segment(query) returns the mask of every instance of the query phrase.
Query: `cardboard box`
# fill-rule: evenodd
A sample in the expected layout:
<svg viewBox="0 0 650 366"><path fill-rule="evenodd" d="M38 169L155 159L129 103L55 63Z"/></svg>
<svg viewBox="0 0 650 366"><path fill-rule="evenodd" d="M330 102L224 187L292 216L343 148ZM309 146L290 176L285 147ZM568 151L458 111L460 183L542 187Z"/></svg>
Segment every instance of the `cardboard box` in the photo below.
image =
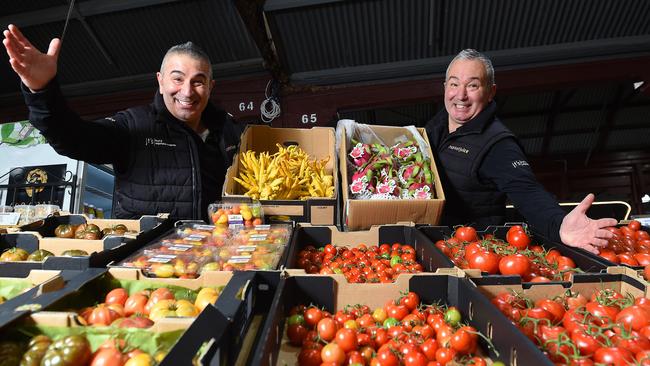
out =
<svg viewBox="0 0 650 366"><path fill-rule="evenodd" d="M339 246L356 247L362 243L368 246L380 245L386 243L390 244L397 243L411 245L415 248L417 262L421 264L425 272L434 272L441 266L437 266L435 261L431 259L436 249L428 238L419 233L414 225L391 225L373 226L370 230L362 231L341 232L336 226L314 226L306 224L301 224L296 227L286 262L284 264L285 270L292 275L305 275L305 271L297 266L298 253L305 247L311 245L317 248L321 248L328 244Z"/></svg>
<svg viewBox="0 0 650 366"><path fill-rule="evenodd" d="M536 244L540 245L546 249L555 249L559 251L561 255L569 257L575 262L576 266L586 272L601 272L608 267L596 260L585 251L575 249L566 245L552 242L532 233L531 238L531 245ZM421 226L419 229L420 233L434 243L440 240L449 239L452 235L452 228L441 226ZM450 268L455 267L454 263L433 244L433 251L431 258L433 266L441 268ZM510 228L509 226L490 226L486 230L477 232L477 236L481 237L487 234L492 234L498 239L505 240L507 232ZM477 269L466 269L465 272L471 277L483 277L488 276L505 277L501 275L487 275L487 273L482 273Z"/></svg>
<svg viewBox="0 0 650 366"><path fill-rule="evenodd" d="M383 306L387 300L397 299L402 291L413 291L418 293L423 303L433 303L438 301L459 308L464 320L492 339L499 353L498 358L494 352L489 351L489 357L495 360L499 359L510 365L538 365L536 361L544 357L541 352L523 337L513 325L465 278L445 275L420 274L399 276L397 283L372 285L352 284L327 276L291 276L281 281L251 364L264 366L271 365L292 365L296 363L300 349L289 345L286 336L285 325L290 309L299 304L314 304L333 313L349 304L364 304L374 308ZM485 344L480 340L482 350L487 351Z"/></svg>
<svg viewBox="0 0 650 366"><path fill-rule="evenodd" d="M431 157L431 171L434 177L434 186L435 198L424 200L415 199L411 200L363 200L351 199L349 191L349 174L346 162L350 144L344 137L340 143L339 161L341 176L341 193L343 200L342 214L344 226L351 230L358 230L367 229L374 225L391 224L402 222L413 222L417 224L425 224L436 225L440 219L445 200L436 165L430 147L427 135L423 127L418 130L428 145L420 147L428 152ZM402 136L412 138L407 130L401 127L379 126L369 126L373 132L385 141L393 141ZM346 136L345 129L342 136Z"/></svg>
<svg viewBox="0 0 650 366"><path fill-rule="evenodd" d="M556 296L561 296L568 292L583 294L588 300L595 291L606 289L612 289L624 295L629 294L635 297L643 297L650 298L648 283L637 276L636 272L627 267L609 267L605 273L575 274L572 282L568 284L552 283L532 283L522 284L519 278L515 277L505 278L492 276L488 277L472 278L471 280L477 287L489 300L501 292L508 292L520 294L534 302L541 299L552 299ZM530 364L548 366L555 364L545 356L532 363L524 363L524 365ZM536 347L532 341L524 337L528 347L532 345ZM499 313L498 317L506 319L505 315ZM498 337L493 339L498 342ZM517 330L522 336L524 334Z"/></svg>
<svg viewBox="0 0 650 366"><path fill-rule="evenodd" d="M232 324L213 306L208 306L196 319L176 318L165 318L160 320L150 328L144 329L123 329L111 327L92 327L92 332L86 333L86 329L83 325L77 314L68 312L53 312L47 311L35 313L21 318L21 322L15 324L19 329L5 328L5 334L12 334L12 340L27 342L30 337L20 332L25 326L31 332L39 330L60 335L66 327L70 334L88 334L93 336L88 338L91 343L91 348L94 352L104 341L116 338L126 340L130 346L139 346L134 342L142 341L142 337L133 337L134 333L150 333L152 339L156 339L155 346L169 345L175 340L162 362L156 364L161 366L184 365L190 365L195 355L199 355L204 344L212 348L221 346L225 347L227 331ZM147 342L143 350L153 356L153 353L164 349L154 349L151 342ZM203 366L208 363L198 363ZM173 337L178 337L177 341Z"/></svg>
<svg viewBox="0 0 650 366"><path fill-rule="evenodd" d="M285 128L272 128L268 126L256 125L250 125L242 134L239 153L252 150L258 153L267 151L273 153L277 151L276 143L286 146L297 145L314 159L322 159L329 158L325 168L333 175L335 191L333 198L312 198L305 200L261 200L265 217L276 216L289 216L292 221L324 225L334 225L338 223L339 209L337 204L338 194L338 186L337 165L335 147L335 136L333 128L317 127L309 129ZM239 155L227 171L222 196L223 202L244 201L249 198L243 195L245 191L233 178L239 176L239 163Z"/></svg>

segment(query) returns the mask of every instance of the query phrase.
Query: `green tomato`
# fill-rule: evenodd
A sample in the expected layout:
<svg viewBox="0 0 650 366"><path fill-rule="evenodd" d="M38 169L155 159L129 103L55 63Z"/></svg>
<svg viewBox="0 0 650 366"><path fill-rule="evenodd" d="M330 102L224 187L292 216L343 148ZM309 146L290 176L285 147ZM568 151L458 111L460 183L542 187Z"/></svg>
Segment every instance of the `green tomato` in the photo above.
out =
<svg viewBox="0 0 650 366"><path fill-rule="evenodd" d="M48 251L43 249L40 249L33 252L27 257L27 261L42 261L46 259L47 257L54 256L54 254Z"/></svg>
<svg viewBox="0 0 650 366"><path fill-rule="evenodd" d="M444 319L446 323L447 323L452 326L456 326L461 320L461 313L456 309L450 309L446 311Z"/></svg>
<svg viewBox="0 0 650 366"><path fill-rule="evenodd" d="M44 335L38 335L31 339L28 346L29 348L26 353L22 357L22 359L19 366L39 366L48 349L52 342L50 338Z"/></svg>
<svg viewBox="0 0 650 366"><path fill-rule="evenodd" d="M391 259L391 257L389 253L383 253L381 256L382 259Z"/></svg>
<svg viewBox="0 0 650 366"><path fill-rule="evenodd" d="M20 363L23 351L24 351L23 347L19 343L6 341L4 342L0 342L0 366L18 366Z"/></svg>
<svg viewBox="0 0 650 366"><path fill-rule="evenodd" d="M397 318L390 317L388 318L386 318L383 323L383 327L387 329L393 326L399 325L399 320L395 319Z"/></svg>
<svg viewBox="0 0 650 366"><path fill-rule="evenodd" d="M84 336L78 335L71 335L58 340L52 343L42 359L41 366L65 366L84 365L89 362L92 354L90 344Z"/></svg>
<svg viewBox="0 0 650 366"><path fill-rule="evenodd" d="M402 260L400 256L395 255L395 256L392 257L390 261L390 266L393 267L397 265L398 264L402 263Z"/></svg>
<svg viewBox="0 0 650 366"><path fill-rule="evenodd" d="M289 325L304 325L305 321L303 315L296 314L289 317L288 322Z"/></svg>

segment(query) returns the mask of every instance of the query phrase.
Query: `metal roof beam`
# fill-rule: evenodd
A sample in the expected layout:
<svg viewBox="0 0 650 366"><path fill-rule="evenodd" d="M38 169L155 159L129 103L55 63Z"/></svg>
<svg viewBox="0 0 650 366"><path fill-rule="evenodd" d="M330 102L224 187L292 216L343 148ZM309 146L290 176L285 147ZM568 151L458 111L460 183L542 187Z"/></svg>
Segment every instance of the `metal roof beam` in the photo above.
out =
<svg viewBox="0 0 650 366"><path fill-rule="evenodd" d="M113 0L109 1L101 0L92 0L88 1L77 3L78 12L83 16L91 16L122 11L180 1L182 0ZM68 5L62 5L33 11L7 15L0 18L0 24L5 30L8 24L15 24L21 27L26 27L55 22L64 21L66 17L69 7Z"/></svg>
<svg viewBox="0 0 650 366"><path fill-rule="evenodd" d="M617 38L534 47L485 52L491 59L495 68L497 86L501 84L501 75L508 71L528 70L533 68L556 67L566 68L576 64L603 62L640 58L648 58L650 54L650 35ZM444 75L447 67L454 55L440 57L428 58L358 66L337 68L314 71L297 72L290 75L291 81L297 84L328 85L370 81L418 77L429 75ZM596 75L611 73L613 70L599 70ZM620 72L629 72L629 69L613 71ZM647 64L642 67L646 74Z"/></svg>

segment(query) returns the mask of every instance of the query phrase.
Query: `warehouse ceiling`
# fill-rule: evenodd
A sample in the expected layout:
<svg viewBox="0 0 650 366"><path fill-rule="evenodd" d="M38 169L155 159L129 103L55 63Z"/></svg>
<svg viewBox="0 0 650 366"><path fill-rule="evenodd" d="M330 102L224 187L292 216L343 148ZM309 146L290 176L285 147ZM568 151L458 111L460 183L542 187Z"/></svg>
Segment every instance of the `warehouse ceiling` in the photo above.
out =
<svg viewBox="0 0 650 366"><path fill-rule="evenodd" d="M602 73L609 76L599 81L600 70L592 68L584 75L572 76L565 86L558 80L547 80L560 74L534 74L538 83L548 82L551 87L498 94L500 114L511 129L521 137L528 153L541 155L604 150L644 149L650 139L650 99L648 95L650 76L650 3L646 0L500 0L479 1L473 0L267 0L76 0L65 36L59 66L59 80L68 96L103 94L151 88L163 54L170 45L192 40L209 52L217 78L234 78L269 73L289 90L440 77L452 56L464 48L476 48L488 54L495 64L498 85L502 74L519 70L536 70L574 64L605 65ZM15 23L38 48L45 49L51 38L61 35L71 2L64 0L4 0L0 13L0 26ZM342 111L362 120L377 123L424 122L439 106L439 102L401 105L397 94L394 106L370 111ZM4 57L0 65L0 107L19 102L19 83ZM608 61L630 66L617 70L607 69Z"/></svg>

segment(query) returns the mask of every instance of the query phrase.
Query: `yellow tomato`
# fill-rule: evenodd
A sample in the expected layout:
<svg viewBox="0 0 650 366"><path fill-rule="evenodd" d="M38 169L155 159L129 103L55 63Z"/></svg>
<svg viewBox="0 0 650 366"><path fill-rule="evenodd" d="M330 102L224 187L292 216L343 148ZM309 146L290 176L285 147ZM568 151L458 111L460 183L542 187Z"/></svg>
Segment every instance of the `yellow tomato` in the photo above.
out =
<svg viewBox="0 0 650 366"><path fill-rule="evenodd" d="M129 359L124 365L125 366L150 366L154 364L153 358L148 354L146 353L141 353Z"/></svg>
<svg viewBox="0 0 650 366"><path fill-rule="evenodd" d="M209 304L214 304L218 298L219 292L215 288L205 287L200 290L195 301L194 305L201 311Z"/></svg>

